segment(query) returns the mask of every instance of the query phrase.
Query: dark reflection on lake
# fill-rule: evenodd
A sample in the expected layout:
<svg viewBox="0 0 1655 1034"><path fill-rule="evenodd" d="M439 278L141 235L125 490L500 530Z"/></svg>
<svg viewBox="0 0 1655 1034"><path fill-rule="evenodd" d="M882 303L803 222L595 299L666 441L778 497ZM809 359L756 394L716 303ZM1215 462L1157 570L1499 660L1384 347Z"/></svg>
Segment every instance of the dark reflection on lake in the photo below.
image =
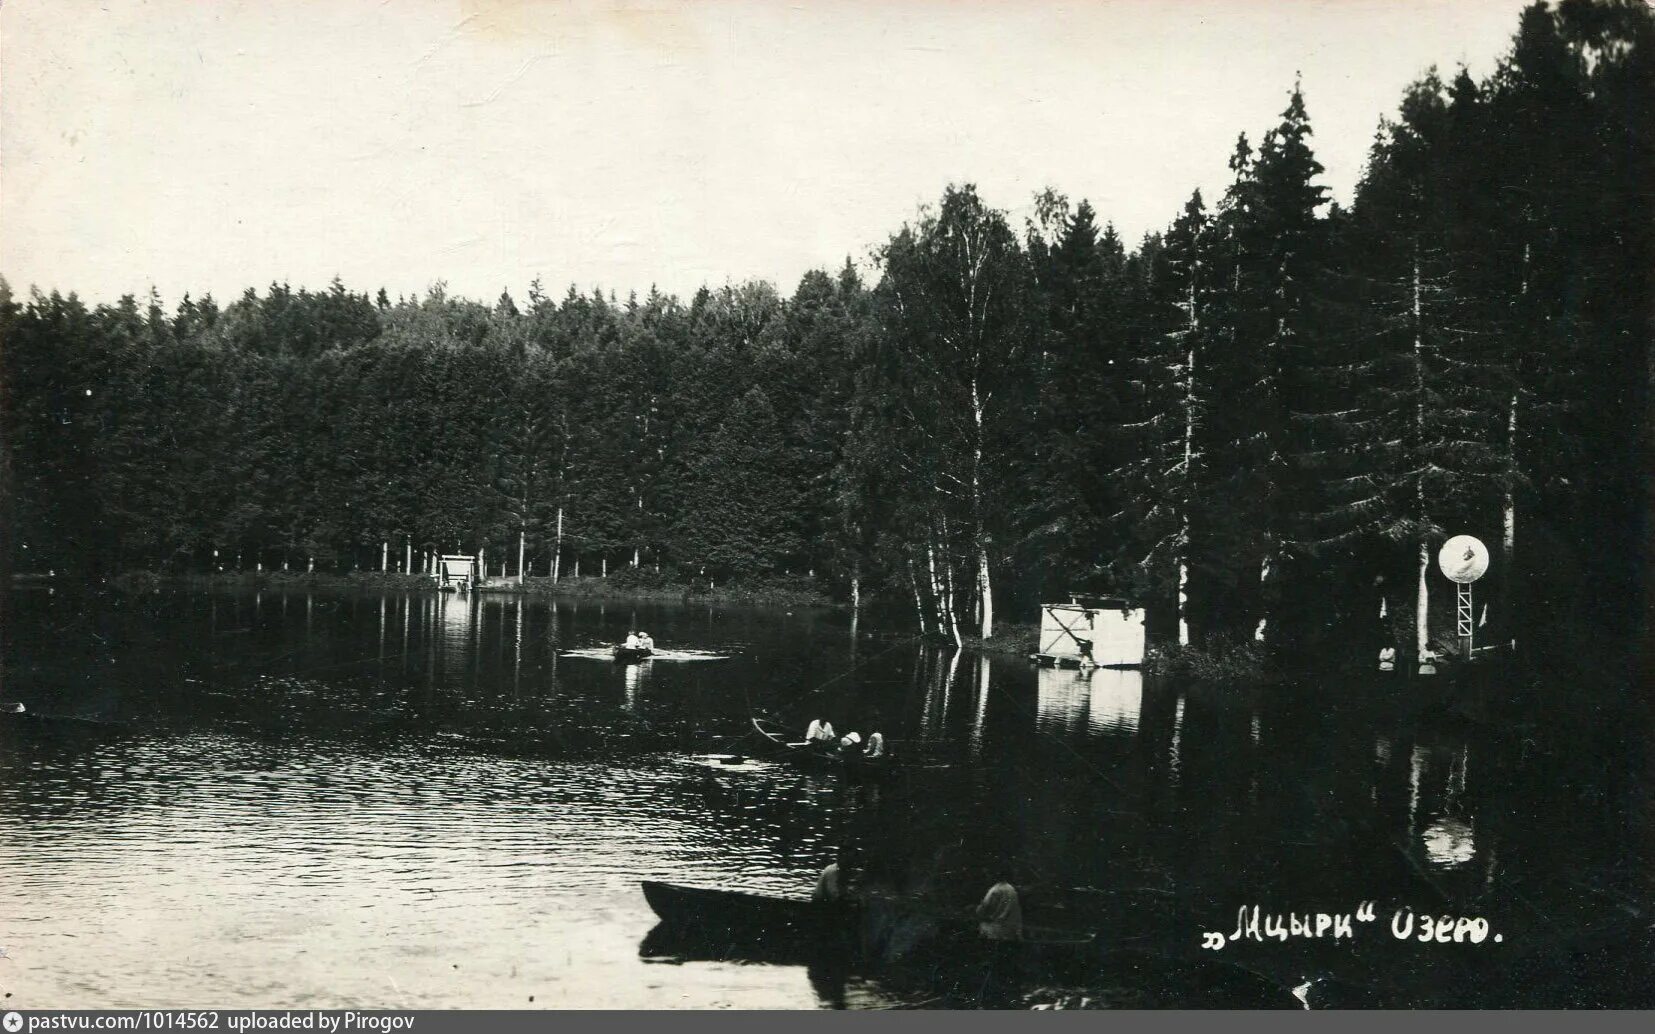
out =
<svg viewBox="0 0 1655 1034"><path fill-rule="evenodd" d="M1330 1003L1407 1005L1596 1004L1600 943L1623 944L1638 881L1617 777L1631 762L1607 717L1509 713L1494 723L1416 707L1407 686L1324 685L1256 690L1164 684L1127 672L1036 671L1021 660L924 648L836 613L425 595L265 593L122 597L93 604L23 592L3 696L27 701L38 719L0 724L0 979L13 1007L168 1005L470 1007L798 1007L899 1004L916 994L863 979L831 988L804 966L639 957L654 920L637 887L646 877L803 895L838 849L939 903L971 905L997 859L1015 863L1032 920L1101 929L1110 946L1160 961L1155 987L1133 987L1135 969L1105 975L1126 1004L1225 1004L1204 995L1223 967L1288 988L1314 977ZM694 759L746 727L755 708L799 724L822 714L842 730L879 728L942 763L864 786L759 763L724 772ZM1376 900L1380 917L1348 944L1295 940L1200 951L1202 931L1233 931L1241 904L1284 912L1345 912ZM1489 919L1502 944L1426 945L1393 941L1388 922L1396 906ZM730 659L622 666L560 653L615 641L633 626L650 630L660 647L726 652ZM1553 948L1568 944L1576 969L1560 973Z"/></svg>

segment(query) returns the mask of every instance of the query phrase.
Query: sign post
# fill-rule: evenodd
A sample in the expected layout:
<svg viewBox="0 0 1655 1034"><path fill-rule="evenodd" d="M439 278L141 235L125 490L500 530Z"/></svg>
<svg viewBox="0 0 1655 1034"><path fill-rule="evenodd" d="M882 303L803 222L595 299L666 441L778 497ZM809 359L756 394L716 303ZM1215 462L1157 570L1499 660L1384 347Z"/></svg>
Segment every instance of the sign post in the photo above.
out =
<svg viewBox="0 0 1655 1034"><path fill-rule="evenodd" d="M1457 585L1456 631L1461 643L1465 658L1468 662L1473 654L1474 627L1472 595L1472 584L1486 573L1489 565L1489 556L1486 546L1478 539L1469 535L1457 535L1447 540L1439 550L1438 561L1442 574Z"/></svg>

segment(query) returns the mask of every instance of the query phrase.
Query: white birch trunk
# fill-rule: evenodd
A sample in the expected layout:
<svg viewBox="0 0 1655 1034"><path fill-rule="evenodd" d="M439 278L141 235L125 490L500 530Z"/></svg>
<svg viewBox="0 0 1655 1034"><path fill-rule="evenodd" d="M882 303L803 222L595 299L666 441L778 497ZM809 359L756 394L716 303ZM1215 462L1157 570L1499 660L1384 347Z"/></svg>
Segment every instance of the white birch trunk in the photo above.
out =
<svg viewBox="0 0 1655 1034"><path fill-rule="evenodd" d="M910 585L913 593L920 637L928 636L929 632L922 595L913 560L910 556L907 561L910 578Z"/></svg>
<svg viewBox="0 0 1655 1034"><path fill-rule="evenodd" d="M1418 249L1416 241L1412 274L1412 312L1414 324L1414 343L1416 403L1415 421L1416 433L1416 448L1423 444L1425 416L1424 383L1425 375L1423 351L1421 277ZM1428 656L1429 624L1429 587L1428 582L1429 546L1422 534L1419 544L1418 582L1416 600L1416 662L1423 671ZM1426 523L1426 505L1423 473L1416 478L1416 502L1418 518L1422 526Z"/></svg>
<svg viewBox="0 0 1655 1034"><path fill-rule="evenodd" d="M1187 561L1181 556L1178 565L1178 593L1177 600L1178 622L1178 642L1182 648L1190 645L1190 633L1188 619L1188 595L1189 569ZM1188 523L1186 515L1182 539L1187 542L1187 531Z"/></svg>
<svg viewBox="0 0 1655 1034"><path fill-rule="evenodd" d="M987 639L993 635L994 619L989 558L986 547L979 545L977 561L977 590L979 594L982 638Z"/></svg>
<svg viewBox="0 0 1655 1034"><path fill-rule="evenodd" d="M934 538L930 538L927 544L927 560L932 603L937 619L937 627L940 634L945 624L945 603L936 564Z"/></svg>
<svg viewBox="0 0 1655 1034"><path fill-rule="evenodd" d="M977 380L973 376L971 388L974 428L971 481L973 516L973 535L977 556L976 587L979 595L980 635L984 640L992 636L994 619L987 533L983 512L981 477L984 431L984 405ZM959 637L956 625L955 638L958 643Z"/></svg>
<svg viewBox="0 0 1655 1034"><path fill-rule="evenodd" d="M1418 565L1418 579L1416 603L1415 642L1417 662L1423 665L1427 657L1429 636L1429 590L1428 581L1429 559L1429 545L1422 538L1419 544Z"/></svg>
<svg viewBox="0 0 1655 1034"><path fill-rule="evenodd" d="M412 574L412 555L411 538L405 541L405 556L403 566L403 574Z"/></svg>
<svg viewBox="0 0 1655 1034"><path fill-rule="evenodd" d="M560 505L557 510L556 519L553 557L551 567L551 575L554 585L559 581L561 572L561 558L563 539L564 508Z"/></svg>
<svg viewBox="0 0 1655 1034"><path fill-rule="evenodd" d="M389 571L389 565L388 540L382 542L381 572L385 573Z"/></svg>
<svg viewBox="0 0 1655 1034"><path fill-rule="evenodd" d="M1177 608L1179 645L1186 648L1190 642L1188 615L1188 595L1189 573L1188 555L1190 532L1189 508L1193 494L1193 447L1195 428L1195 397L1196 337L1199 327L1196 274L1200 267L1198 259L1193 261L1187 295L1187 323L1189 339L1186 353L1184 407L1185 424L1184 429L1183 486L1178 547L1178 587Z"/></svg>
<svg viewBox="0 0 1655 1034"><path fill-rule="evenodd" d="M955 595L956 591L952 575L952 565L945 564L943 568L944 586L946 591L945 600L945 607L950 633L956 648L963 648L963 640L959 624Z"/></svg>

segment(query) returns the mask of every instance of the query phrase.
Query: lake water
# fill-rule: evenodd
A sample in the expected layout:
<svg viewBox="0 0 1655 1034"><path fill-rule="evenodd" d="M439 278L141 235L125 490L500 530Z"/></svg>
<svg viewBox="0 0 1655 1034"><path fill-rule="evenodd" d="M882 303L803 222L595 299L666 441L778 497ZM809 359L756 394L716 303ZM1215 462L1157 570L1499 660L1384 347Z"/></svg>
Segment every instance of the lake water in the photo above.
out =
<svg viewBox="0 0 1655 1034"><path fill-rule="evenodd" d="M1134 673L1037 670L1019 658L959 656L837 612L440 596L272 592L161 594L92 599L20 591L2 698L27 701L33 719L0 719L0 983L9 1007L858 1007L928 1002L926 992L855 975L842 984L803 967L640 950L656 921L638 889L643 878L803 895L838 851L943 907L970 907L1000 862L1014 867L1030 920L1097 929L1127 959L1092 991L1117 1005L1222 1005L1299 986L1317 1005L1603 1004L1634 952L1624 930L1647 923L1628 798L1637 757L1617 716L1587 708L1469 710L1405 684L1329 684L1250 690L1157 682ZM762 711L802 728L811 717L886 736L934 762L870 784L751 761L732 770L703 762ZM1203 933L1235 931L1239 906L1277 913L1350 913L1367 900L1377 913L1349 939L1246 940L1204 952ZM1482 944L1398 941L1390 926L1400 910L1488 919ZM665 648L713 652L727 659L621 665L565 653L614 642L639 626Z"/></svg>

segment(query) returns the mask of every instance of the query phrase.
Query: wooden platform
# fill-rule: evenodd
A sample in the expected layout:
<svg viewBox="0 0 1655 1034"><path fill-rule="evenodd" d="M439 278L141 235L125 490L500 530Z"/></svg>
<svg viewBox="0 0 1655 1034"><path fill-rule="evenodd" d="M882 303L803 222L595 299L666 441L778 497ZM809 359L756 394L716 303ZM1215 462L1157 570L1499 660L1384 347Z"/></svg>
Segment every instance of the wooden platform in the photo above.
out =
<svg viewBox="0 0 1655 1034"><path fill-rule="evenodd" d="M1072 669L1087 671L1102 669L1133 670L1141 668L1141 664L1123 664L1101 665L1086 659L1070 655L1055 655L1043 653L1034 653L1029 655L1030 661L1042 667Z"/></svg>

